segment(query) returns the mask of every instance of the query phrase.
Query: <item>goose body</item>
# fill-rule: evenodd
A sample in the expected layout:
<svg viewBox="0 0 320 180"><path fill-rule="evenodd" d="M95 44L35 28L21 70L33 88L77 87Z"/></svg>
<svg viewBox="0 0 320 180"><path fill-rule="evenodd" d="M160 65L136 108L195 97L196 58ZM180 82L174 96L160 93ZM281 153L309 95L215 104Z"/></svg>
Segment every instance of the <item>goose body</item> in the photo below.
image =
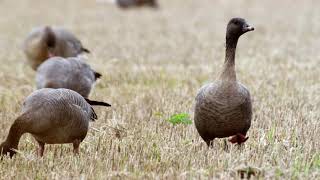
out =
<svg viewBox="0 0 320 180"><path fill-rule="evenodd" d="M208 147L215 138L221 138L233 136L230 141L233 143L241 144L247 140L245 136L251 125L252 111L252 107L250 93L246 87L237 81L235 70L235 61L234 63L237 42L239 37L246 32L254 30L253 28L247 25L244 19L238 18L234 18L228 23L227 31L226 58L224 68L219 78L216 82L205 85L199 91L196 97L194 120L196 128L201 137L207 143Z"/></svg>
<svg viewBox="0 0 320 180"><path fill-rule="evenodd" d="M122 8L135 7L144 6L157 7L157 3L156 0L117 0L117 2L118 6Z"/></svg>
<svg viewBox="0 0 320 180"><path fill-rule="evenodd" d="M25 101L22 108L22 114L28 119L33 120L29 122L33 125L29 130L37 141L49 144L72 143L76 139L83 140L87 133L90 120L94 120L97 118L91 106L79 94L67 89L51 89L47 88L36 91L29 96Z"/></svg>
<svg viewBox="0 0 320 180"><path fill-rule="evenodd" d="M97 2L105 2L115 4L119 6L117 7L123 8L127 8L138 7L147 6L155 8L159 7L158 6L157 0L97 0Z"/></svg>
<svg viewBox="0 0 320 180"><path fill-rule="evenodd" d="M44 146L46 144L54 144L73 143L75 152L77 152L80 143L86 136L89 125L89 121L94 121L97 117L92 107L81 95L74 91L67 89L55 89L46 88L35 91L27 97L23 104L21 115L17 118L11 127L7 139L0 146L0 151L4 154L8 153L12 156L15 152L10 149L17 149L20 138L24 133L30 133L36 140L39 144L40 148L40 155L43 156Z"/></svg>
<svg viewBox="0 0 320 180"><path fill-rule="evenodd" d="M23 44L23 50L26 56L29 63L35 71L39 65L43 62L49 58L54 56L69 57L75 57L80 54L85 52L89 53L89 50L83 47L81 42L75 35L63 28L46 26L47 27L39 27L34 29L28 36L25 40Z"/></svg>
<svg viewBox="0 0 320 180"><path fill-rule="evenodd" d="M90 93L91 89L97 78L101 76L100 74L92 70L90 66L81 59L83 58L77 57L66 58L58 57L52 57L40 65L37 70L36 77L36 83L38 89L45 88L64 88L74 90L80 94L84 97L88 97Z"/></svg>
<svg viewBox="0 0 320 180"><path fill-rule="evenodd" d="M252 113L250 94L246 87L239 83L231 84L224 84L220 81L215 83L209 84L201 88L196 98L195 123L199 133L203 139L207 142L212 140L215 138L222 138L232 136L240 133L245 135L250 127L251 123L251 119Z"/></svg>

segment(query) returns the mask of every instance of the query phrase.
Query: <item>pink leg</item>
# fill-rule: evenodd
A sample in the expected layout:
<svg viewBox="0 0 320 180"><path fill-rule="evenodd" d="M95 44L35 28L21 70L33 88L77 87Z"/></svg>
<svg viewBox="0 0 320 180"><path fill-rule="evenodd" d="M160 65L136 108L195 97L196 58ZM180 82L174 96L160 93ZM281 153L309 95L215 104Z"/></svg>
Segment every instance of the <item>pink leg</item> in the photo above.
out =
<svg viewBox="0 0 320 180"><path fill-rule="evenodd" d="M43 157L44 152L45 148L45 143L41 142L38 141L39 146L38 149L38 155L39 157Z"/></svg>
<svg viewBox="0 0 320 180"><path fill-rule="evenodd" d="M236 143L240 145L241 144L247 141L249 137L244 137L246 136L240 133L239 133L237 134L230 139L229 138L229 142L234 143Z"/></svg>
<svg viewBox="0 0 320 180"><path fill-rule="evenodd" d="M77 139L73 141L73 147L74 149L73 150L74 154L79 154L79 148L81 141Z"/></svg>

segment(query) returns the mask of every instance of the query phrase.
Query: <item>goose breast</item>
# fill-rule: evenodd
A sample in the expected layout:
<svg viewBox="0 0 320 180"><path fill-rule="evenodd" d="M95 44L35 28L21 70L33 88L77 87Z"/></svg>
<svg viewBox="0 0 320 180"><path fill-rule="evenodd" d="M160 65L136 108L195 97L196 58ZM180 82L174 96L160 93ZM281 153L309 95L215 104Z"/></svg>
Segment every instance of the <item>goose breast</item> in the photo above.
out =
<svg viewBox="0 0 320 180"><path fill-rule="evenodd" d="M237 133L243 132L245 134L250 127L251 123L252 109L251 105L250 94L246 87L240 83L230 84L226 84L221 81L217 81L219 82L209 84L202 87L199 91L196 97L195 114L194 118L196 127L199 131L200 135L206 139L219 138L231 136Z"/></svg>

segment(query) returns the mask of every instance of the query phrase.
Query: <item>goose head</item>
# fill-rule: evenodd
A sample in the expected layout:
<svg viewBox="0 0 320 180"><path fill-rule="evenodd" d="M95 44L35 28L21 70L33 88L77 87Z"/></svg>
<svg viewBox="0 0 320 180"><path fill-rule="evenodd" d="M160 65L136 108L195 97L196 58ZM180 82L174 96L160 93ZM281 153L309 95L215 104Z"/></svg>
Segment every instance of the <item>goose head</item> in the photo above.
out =
<svg viewBox="0 0 320 180"><path fill-rule="evenodd" d="M253 31L254 29L254 27L250 26L246 21L245 19L241 18L232 18L229 22L227 26L227 38L238 39L241 35L247 33L245 32Z"/></svg>
<svg viewBox="0 0 320 180"><path fill-rule="evenodd" d="M9 146L7 142L3 142L0 146L0 156L4 156L8 154L9 154L11 158L17 153L11 148L13 147Z"/></svg>
<svg viewBox="0 0 320 180"><path fill-rule="evenodd" d="M43 40L44 44L45 47L47 52L48 58L55 56L54 51L57 43L56 40L57 42L56 36L51 27L47 26L46 26L44 30Z"/></svg>

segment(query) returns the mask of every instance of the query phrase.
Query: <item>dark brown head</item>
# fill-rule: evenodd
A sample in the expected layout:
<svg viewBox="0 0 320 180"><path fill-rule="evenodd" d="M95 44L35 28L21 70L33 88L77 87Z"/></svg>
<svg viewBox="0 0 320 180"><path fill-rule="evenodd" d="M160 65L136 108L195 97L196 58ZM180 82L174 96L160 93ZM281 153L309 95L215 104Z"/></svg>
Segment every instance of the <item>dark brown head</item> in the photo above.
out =
<svg viewBox="0 0 320 180"><path fill-rule="evenodd" d="M57 41L56 36L54 32L50 26L46 26L44 30L44 34L43 39L48 52L48 58L53 57L54 55L54 50L56 46Z"/></svg>
<svg viewBox="0 0 320 180"><path fill-rule="evenodd" d="M10 146L5 142L3 142L0 146L0 156L3 156L8 155L12 158L16 153L11 146Z"/></svg>
<svg viewBox="0 0 320 180"><path fill-rule="evenodd" d="M247 22L242 18L232 18L229 22L227 26L227 38L233 38L237 39L243 34L247 32L255 30L253 29L255 28L247 24Z"/></svg>

